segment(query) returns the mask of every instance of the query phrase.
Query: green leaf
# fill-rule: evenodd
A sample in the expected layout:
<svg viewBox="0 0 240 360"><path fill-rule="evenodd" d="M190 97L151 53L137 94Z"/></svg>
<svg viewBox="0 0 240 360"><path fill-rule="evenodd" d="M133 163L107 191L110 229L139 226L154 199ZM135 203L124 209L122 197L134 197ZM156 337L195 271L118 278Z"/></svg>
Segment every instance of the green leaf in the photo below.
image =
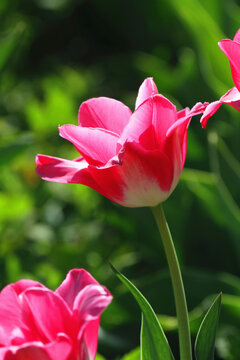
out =
<svg viewBox="0 0 240 360"><path fill-rule="evenodd" d="M105 360L105 358L99 354L97 354L95 360Z"/></svg>
<svg viewBox="0 0 240 360"><path fill-rule="evenodd" d="M140 348L137 348L133 350L129 353L125 355L124 356L122 359L123 360L139 360L140 358Z"/></svg>
<svg viewBox="0 0 240 360"><path fill-rule="evenodd" d="M141 341L141 360L173 360L174 358L165 335L154 311L151 306L146 299L141 293L125 276L120 273L110 264L115 274L128 289L132 294L140 307L142 311L142 318Z"/></svg>
<svg viewBox="0 0 240 360"><path fill-rule="evenodd" d="M197 336L195 344L195 352L196 360L214 360L214 347L217 327L218 323L221 304L221 292L215 300L205 316L200 326Z"/></svg>

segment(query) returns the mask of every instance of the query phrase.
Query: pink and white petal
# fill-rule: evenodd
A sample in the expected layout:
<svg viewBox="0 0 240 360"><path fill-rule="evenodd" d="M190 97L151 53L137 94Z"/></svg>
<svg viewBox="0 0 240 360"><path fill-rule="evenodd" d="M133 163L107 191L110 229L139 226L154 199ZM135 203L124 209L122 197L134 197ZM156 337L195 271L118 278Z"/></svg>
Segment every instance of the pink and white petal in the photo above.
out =
<svg viewBox="0 0 240 360"><path fill-rule="evenodd" d="M202 126L202 128L206 128L207 123L209 118L217 111L222 104L222 101L218 100L218 101L213 102L208 105L203 114L200 120L200 122Z"/></svg>
<svg viewBox="0 0 240 360"><path fill-rule="evenodd" d="M7 349L3 358L1 359L6 360L51 360L41 343L35 343L31 344L25 345L18 347L11 347Z"/></svg>
<svg viewBox="0 0 240 360"><path fill-rule="evenodd" d="M180 120L181 118L185 118L188 116L190 117L201 114L205 111L206 107L210 104L207 102L203 102L205 103L198 102L190 109L187 107L177 112L177 120ZM169 129L168 132L169 134Z"/></svg>
<svg viewBox="0 0 240 360"><path fill-rule="evenodd" d="M95 98L85 101L80 107L78 117L78 122L79 126L88 127L93 127L102 128L113 132L120 135L127 124L131 116L131 110L127 106L120 102L111 98L103 97Z"/></svg>
<svg viewBox="0 0 240 360"><path fill-rule="evenodd" d="M113 201L121 205L129 207L154 206L163 201L168 197L168 192L171 186L174 174L170 159L162 152L159 149L150 151L147 150L137 143L131 142L124 145L125 147L121 156L121 164L116 166L101 168L91 168L91 175L102 189L101 193Z"/></svg>
<svg viewBox="0 0 240 360"><path fill-rule="evenodd" d="M209 105L209 102L203 102L205 103L197 102L190 110L186 115L189 116L195 116L203 113L208 105Z"/></svg>
<svg viewBox="0 0 240 360"><path fill-rule="evenodd" d="M240 28L236 33L233 39L233 41L240 43Z"/></svg>
<svg viewBox="0 0 240 360"><path fill-rule="evenodd" d="M23 279L22 279L10 285L15 291L17 295L19 295L27 289L31 287L43 288L47 288L45 286L38 282L33 280Z"/></svg>
<svg viewBox="0 0 240 360"><path fill-rule="evenodd" d="M92 165L101 165L106 163L111 158L116 155L116 147L119 136L112 132L103 129L82 127L68 124L59 127L60 136L64 138L73 143L75 147L84 157L87 162Z"/></svg>
<svg viewBox="0 0 240 360"><path fill-rule="evenodd" d="M156 94L158 94L158 90L153 80L153 78L148 78L144 80L139 89L138 94L136 101L135 108L136 109L148 98Z"/></svg>
<svg viewBox="0 0 240 360"><path fill-rule="evenodd" d="M73 344L70 338L65 334L60 333L58 334L57 335L56 340L46 345L45 344L45 349L49 356L50 360L70 360L69 356L72 352L73 348Z"/></svg>
<svg viewBox="0 0 240 360"><path fill-rule="evenodd" d="M36 164L37 166L36 171L39 176L44 180L57 182L64 183L68 183L72 181L73 176L88 167L88 163L83 159L83 157L81 161L72 161L46 155L38 154L36 157Z"/></svg>
<svg viewBox="0 0 240 360"><path fill-rule="evenodd" d="M171 125L167 132L167 137L171 136L176 130L177 129L184 129L184 132L188 126L190 122L192 117L200 114L204 112L208 106L209 104L208 102L202 103L199 102L195 104L191 110L188 108L184 109L179 112L178 113L178 117L175 123Z"/></svg>
<svg viewBox="0 0 240 360"><path fill-rule="evenodd" d="M209 104L206 108L200 120L201 123L203 128L206 128L207 123L209 118L216 112L223 103L227 104L231 106L237 110L240 111L240 93L236 87L234 87L231 89L225 94L219 100Z"/></svg>
<svg viewBox="0 0 240 360"><path fill-rule="evenodd" d="M183 118L176 121L168 131L167 136L165 143L164 148L165 153L167 153L172 162L174 169L174 175L173 188L177 185L180 176L185 162L187 150L187 131L191 118L190 111L187 116Z"/></svg>
<svg viewBox="0 0 240 360"><path fill-rule="evenodd" d="M167 138L171 136L172 134L176 132L177 129L182 128L182 126L186 127L187 128L190 122L192 117L190 113L187 116L180 118L168 129L167 134Z"/></svg>
<svg viewBox="0 0 240 360"><path fill-rule="evenodd" d="M233 80L234 84L240 92L240 43L230 40L226 39L219 42L219 46L226 56L228 57L230 64Z"/></svg>
<svg viewBox="0 0 240 360"><path fill-rule="evenodd" d="M23 315L26 320L32 326L28 326L38 335L38 339L45 343L54 341L59 333L69 334L72 339L72 334L75 330L74 327L74 323L70 320L72 320L72 313L62 298L57 294L48 289L44 289L30 288L24 292L23 297L22 304L24 311Z"/></svg>
<svg viewBox="0 0 240 360"><path fill-rule="evenodd" d="M124 196L124 205L130 207L155 206L166 199L169 195L169 191L172 183L174 174L172 165L169 157L159 150L147 151L138 144L134 143L127 143L126 146L121 169L123 179L125 183Z"/></svg>
<svg viewBox="0 0 240 360"><path fill-rule="evenodd" d="M37 166L36 171L39 176L43 179L49 181L64 183L77 183L89 186L93 188L98 192L98 188L92 177L88 170L89 164L82 158L74 160L67 160L55 157L44 155L38 154L36 157L36 162Z"/></svg>
<svg viewBox="0 0 240 360"><path fill-rule="evenodd" d="M73 305L76 298L80 291L89 285L99 285L97 281L92 277L92 275L85 270L83 269L73 269L68 272L68 273L65 279L62 283L56 290L55 292L61 296L68 305L71 310L73 309Z"/></svg>
<svg viewBox="0 0 240 360"><path fill-rule="evenodd" d="M33 287L44 287L40 283L30 280L21 280L13 284L8 285L1 291L0 296L0 345L8 345L14 342L22 342L28 339L28 326L22 317L21 294L25 289Z"/></svg>
<svg viewBox="0 0 240 360"><path fill-rule="evenodd" d="M87 285L81 290L75 299L73 306L73 310L78 314L79 323L88 322L97 319L109 304L112 300L112 296L108 290L104 286L98 285Z"/></svg>
<svg viewBox="0 0 240 360"><path fill-rule="evenodd" d="M26 343L20 346L11 346L4 349L3 354L2 360L67 360L70 354L72 349L72 345L70 340L63 334L59 334L54 342L47 344L47 345L40 342L34 342Z"/></svg>
<svg viewBox="0 0 240 360"><path fill-rule="evenodd" d="M100 321L100 317L95 320L89 322L85 325L84 330L79 332L78 343L79 341L79 347L80 359L87 360L94 360L96 356L97 350L98 340L98 336Z"/></svg>
<svg viewBox="0 0 240 360"><path fill-rule="evenodd" d="M126 141L131 142L135 141L140 144L147 149L152 149L157 147L157 143L155 134L154 129L152 124L153 112L153 98L148 98L145 102L141 104L133 114L128 124L125 128L119 140L119 144L123 145Z"/></svg>
<svg viewBox="0 0 240 360"><path fill-rule="evenodd" d="M100 177L100 179L103 179L103 183L100 185L99 181L99 175L103 168L97 168L88 165L86 161L82 158L79 162L71 161L52 157L44 155L37 155L37 167L36 172L45 180L57 182L68 183L73 183L85 185L90 187L101 194L108 198L112 200L112 197L122 199L122 184L119 183L119 178L118 171L113 170L109 170L109 168L116 167L116 165L107 164L104 168L104 175Z"/></svg>
<svg viewBox="0 0 240 360"><path fill-rule="evenodd" d="M147 150L153 150L161 148L163 142L164 142L168 128L175 122L177 117L176 108L168 99L161 95L158 94L148 98L144 103L139 106L132 116L128 124L124 130L122 135L119 140L119 142L122 146L125 142L134 142L138 143L142 146Z"/></svg>
<svg viewBox="0 0 240 360"><path fill-rule="evenodd" d="M186 117L190 110L188 107L185 108L177 112L177 120L181 118Z"/></svg>
<svg viewBox="0 0 240 360"><path fill-rule="evenodd" d="M221 101L226 104L228 104L237 110L240 111L240 93L236 87L234 87L231 89L225 94L220 98L220 102Z"/></svg>

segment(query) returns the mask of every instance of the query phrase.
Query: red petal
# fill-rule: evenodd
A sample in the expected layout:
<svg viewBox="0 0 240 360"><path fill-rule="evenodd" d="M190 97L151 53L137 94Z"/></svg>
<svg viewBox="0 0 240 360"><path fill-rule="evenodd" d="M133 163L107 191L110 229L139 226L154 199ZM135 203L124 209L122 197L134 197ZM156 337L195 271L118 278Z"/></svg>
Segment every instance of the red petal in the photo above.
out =
<svg viewBox="0 0 240 360"><path fill-rule="evenodd" d="M100 97L98 98L94 98L82 103L79 110L78 121L79 126L88 127L93 127L102 128L113 132L120 135L128 122L132 113L130 109L122 103L116 100L110 98L104 97Z"/></svg>
<svg viewBox="0 0 240 360"><path fill-rule="evenodd" d="M112 297L109 291L104 287L100 285L88 285L81 290L75 299L73 306L73 310L77 311L80 322L91 321L97 319L109 304L112 300Z"/></svg>
<svg viewBox="0 0 240 360"><path fill-rule="evenodd" d="M126 143L123 155L122 156L122 164L106 168L91 168L91 173L95 180L102 189L100 193L121 205L129 207L154 206L163 201L168 197L168 192L171 186L173 178L173 169L169 158L159 150L147 151L137 143Z"/></svg>
<svg viewBox="0 0 240 360"><path fill-rule="evenodd" d="M35 329L38 334L38 338L45 342L49 342L54 341L59 333L70 334L70 338L72 337L70 332L74 331L74 325L72 321L71 322L72 315L67 305L61 297L55 293L50 290L46 289L39 289L35 288L26 290L23 296L24 317L28 323L32 322L31 329Z"/></svg>
<svg viewBox="0 0 240 360"><path fill-rule="evenodd" d="M26 289L30 287L44 287L39 283L34 281L28 280L21 280L13 284L8 285L1 291L0 296L0 345L8 345L13 342L19 341L23 341L28 338L28 325L24 321L22 317L22 311L21 302L18 295Z"/></svg>
<svg viewBox="0 0 240 360"><path fill-rule="evenodd" d="M240 43L227 39L219 42L219 46L224 53L228 58L230 63L231 70L234 83L238 90L240 91Z"/></svg>
<svg viewBox="0 0 240 360"><path fill-rule="evenodd" d="M125 141L138 143L146 149L150 150L161 149L163 143L165 139L168 128L176 121L177 115L175 106L167 99L161 95L156 95L149 98L143 103L139 106L132 116L128 124L124 130L122 135L119 140L119 143L123 145Z"/></svg>
<svg viewBox="0 0 240 360"><path fill-rule="evenodd" d="M12 346L8 348L5 348L3 354L5 355L0 359L7 360L63 360L67 360L70 353L72 349L72 346L69 339L64 335L59 334L56 339L57 340L45 345L39 342L33 342L24 344L20 346Z"/></svg>
<svg viewBox="0 0 240 360"><path fill-rule="evenodd" d="M120 150L119 157L114 164L109 163L102 167L85 166L80 167L78 162L64 160L64 159L49 157L42 155L37 159L37 164L44 164L38 166L37 171L42 178L52 181L77 183L89 186L111 200L119 204L130 207L149 206L154 206L163 201L167 198L173 181L174 171L171 160L159 149L149 151L144 149L141 145L132 142L125 144L125 149Z"/></svg>
<svg viewBox="0 0 240 360"><path fill-rule="evenodd" d="M136 101L135 109L136 109L148 98L156 94L158 94L158 90L153 80L153 78L146 78L139 89L138 94Z"/></svg>
<svg viewBox="0 0 240 360"><path fill-rule="evenodd" d="M112 157L116 155L116 146L118 138L118 135L104 129L91 128L81 127L73 125L64 125L58 128L61 136L71 142L72 142L76 149L82 154L89 164L96 165L101 165L107 163Z"/></svg>
<svg viewBox="0 0 240 360"><path fill-rule="evenodd" d="M87 359L95 359L97 351L98 339L98 335L100 320L100 316L98 319L91 321L87 324L81 337L79 340L80 348L80 354L82 354L82 358L81 356L79 357L84 359L84 354Z"/></svg>
<svg viewBox="0 0 240 360"><path fill-rule="evenodd" d="M74 269L70 271L69 272L65 279L62 283L56 290L55 292L61 296L68 305L70 309L73 309L73 305L76 297L82 289L83 289L88 285L99 285L97 281L92 277L90 273L83 269Z"/></svg>
<svg viewBox="0 0 240 360"><path fill-rule="evenodd" d="M54 157L45 155L38 154L36 157L36 161L37 167L36 171L39 176L45 180L56 182L65 183L80 183L91 187L97 190L97 186L89 173L88 168L89 164L82 158L78 159L72 161Z"/></svg>
<svg viewBox="0 0 240 360"><path fill-rule="evenodd" d="M233 39L233 41L240 43L240 28L236 33Z"/></svg>
<svg viewBox="0 0 240 360"><path fill-rule="evenodd" d="M209 118L216 112L223 103L227 104L240 111L240 93L236 87L235 87L231 89L225 94L219 100L209 104L206 108L200 120L201 123L203 128L206 128L207 123Z"/></svg>

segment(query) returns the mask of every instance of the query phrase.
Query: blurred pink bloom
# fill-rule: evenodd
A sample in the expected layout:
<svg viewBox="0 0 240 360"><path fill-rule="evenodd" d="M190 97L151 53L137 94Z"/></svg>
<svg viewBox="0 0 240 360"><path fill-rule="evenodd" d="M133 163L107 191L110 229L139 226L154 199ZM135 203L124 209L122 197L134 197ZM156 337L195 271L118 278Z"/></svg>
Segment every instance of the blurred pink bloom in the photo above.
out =
<svg viewBox="0 0 240 360"><path fill-rule="evenodd" d="M235 86L231 89L217 101L209 104L203 114L201 121L202 127L205 128L207 124L208 120L219 108L223 103L227 104L240 111L240 28L235 35L233 40L227 39L223 40L218 43L220 48L228 58L230 63L231 71L233 79Z"/></svg>
<svg viewBox="0 0 240 360"><path fill-rule="evenodd" d="M7 286L0 292L0 360L88 360L95 359L97 349L98 337L98 331L100 320L100 316L102 312L112 300L112 296L106 288L102 286L86 271L82 269L74 269L69 272L66 278L57 290L54 292L35 281L27 280L21 280L13 284Z"/></svg>
<svg viewBox="0 0 240 360"><path fill-rule="evenodd" d="M203 112L207 104L197 103L192 109L186 108L177 113L176 107L166 98L159 94L153 79L149 78L144 81L139 90L134 113L132 114L129 108L122 103L113 99L104 97L90 99L82 104L79 109L78 126L70 125L64 125L59 128L60 135L71 142L82 156L72 161L44 155L36 156L37 172L44 180L66 183L77 183L87 185L118 204L129 207L154 206L167 199L178 183L186 157L187 141L187 128L192 116Z"/></svg>

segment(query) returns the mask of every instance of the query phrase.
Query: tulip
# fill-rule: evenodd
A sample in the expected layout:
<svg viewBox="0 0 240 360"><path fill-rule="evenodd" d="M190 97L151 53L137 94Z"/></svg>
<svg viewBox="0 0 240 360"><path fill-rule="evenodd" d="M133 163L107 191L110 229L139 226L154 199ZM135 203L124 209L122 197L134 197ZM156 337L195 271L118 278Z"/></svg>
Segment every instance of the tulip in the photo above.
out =
<svg viewBox="0 0 240 360"><path fill-rule="evenodd" d="M240 111L240 28L235 35L233 40L227 39L222 40L218 44L220 48L229 59L232 76L235 86L231 89L218 100L212 103L207 106L200 121L201 121L202 127L205 128L207 124L208 120L219 108L223 103L227 104Z"/></svg>
<svg viewBox="0 0 240 360"><path fill-rule="evenodd" d="M153 79L149 78L141 85L136 102L135 112L131 113L130 109L122 103L113 99L104 97L90 99L80 106L78 120L78 126L68 124L59 127L60 136L71 142L82 156L72 161L45 155L37 155L36 160L38 174L45 180L66 183L76 183L86 185L97 191L111 200L123 206L132 207L154 206L166 200L177 185L185 162L187 145L187 129L192 116L203 112L207 104L197 103L192 109L186 108L178 112L173 104L166 98L159 94Z"/></svg>
<svg viewBox="0 0 240 360"><path fill-rule="evenodd" d="M95 359L98 340L98 331L101 313L111 301L112 297L108 290L102 286L86 271L82 269L73 269L68 273L66 278L56 291L52 291L36 281L28 280L21 280L13 284L7 286L0 292L0 359L5 360L91 360Z"/></svg>

